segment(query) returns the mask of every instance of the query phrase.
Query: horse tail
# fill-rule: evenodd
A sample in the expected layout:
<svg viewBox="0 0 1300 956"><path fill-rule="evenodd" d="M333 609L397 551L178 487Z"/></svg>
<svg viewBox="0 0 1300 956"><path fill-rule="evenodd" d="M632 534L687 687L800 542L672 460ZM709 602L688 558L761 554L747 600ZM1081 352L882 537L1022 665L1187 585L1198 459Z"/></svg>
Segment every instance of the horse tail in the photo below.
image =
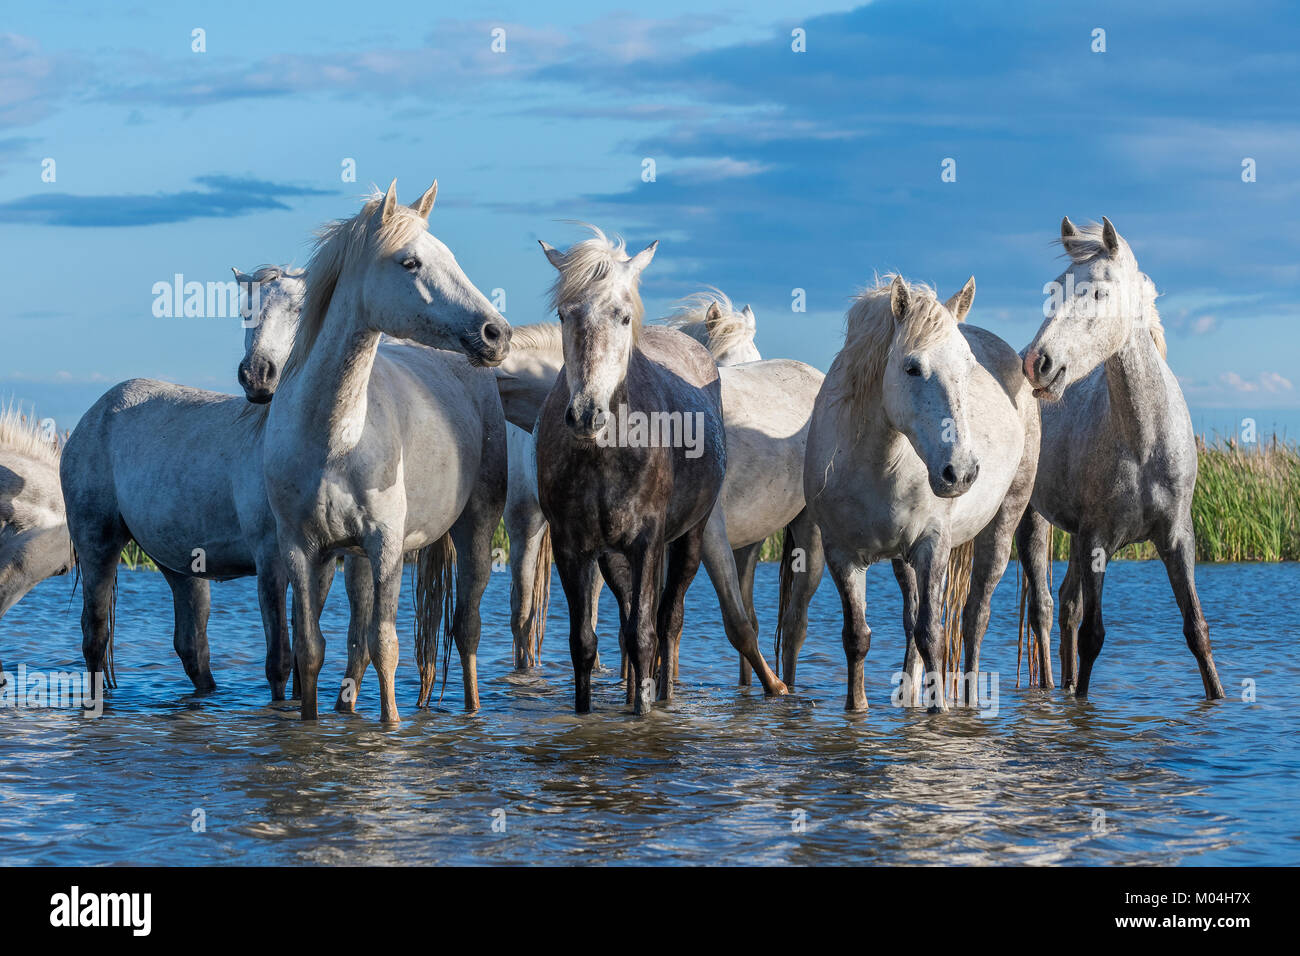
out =
<svg viewBox="0 0 1300 956"><path fill-rule="evenodd" d="M551 573L553 558L550 524L546 523L539 545L532 586L531 617L528 639L529 645L532 650L532 665L539 664L546 627L550 593Z"/></svg>
<svg viewBox="0 0 1300 956"><path fill-rule="evenodd" d="M974 551L974 538L950 550L941 608L942 631L944 638L944 664L945 686L949 675L960 679L959 669L962 646L962 629L963 609L970 591Z"/></svg>
<svg viewBox="0 0 1300 956"><path fill-rule="evenodd" d="M789 524L782 531L782 543L779 561L779 580L777 620L775 630L773 663L776 668L781 668L784 633L783 627L787 611L793 599L794 576L793 565L794 536Z"/></svg>
<svg viewBox="0 0 1300 956"><path fill-rule="evenodd" d="M414 595L416 663L421 676L421 687L417 706L422 707L427 705L436 678L440 624L444 648L443 685L444 692L452 640L451 632L455 609L456 551L448 532L437 541L419 551L416 562Z"/></svg>

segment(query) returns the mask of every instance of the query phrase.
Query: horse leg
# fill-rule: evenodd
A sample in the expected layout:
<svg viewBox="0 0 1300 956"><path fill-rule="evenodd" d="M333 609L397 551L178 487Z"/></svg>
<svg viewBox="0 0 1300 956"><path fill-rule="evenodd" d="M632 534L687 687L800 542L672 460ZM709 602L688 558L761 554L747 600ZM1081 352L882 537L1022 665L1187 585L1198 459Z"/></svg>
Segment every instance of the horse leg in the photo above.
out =
<svg viewBox="0 0 1300 956"><path fill-rule="evenodd" d="M633 686L630 673L630 662L626 637L627 623L631 613L631 579L630 568L624 555L608 552L599 559L599 571L614 594L619 608L620 624L619 628L620 666L620 677L625 687L625 703L630 707L633 703ZM593 594L599 594L593 584Z"/></svg>
<svg viewBox="0 0 1300 956"><path fill-rule="evenodd" d="M344 581L350 609L347 644L349 660L334 709L341 713L354 713L362 681L370 662L369 635L373 625L374 607L373 573L368 560L358 555L349 554L344 561Z"/></svg>
<svg viewBox="0 0 1300 956"><path fill-rule="evenodd" d="M871 641L871 631L865 620L865 567L856 566L850 556L828 549L826 556L826 562L841 599L843 615L842 641L846 657L848 675L845 711L853 712L868 710L868 704L865 693L864 670L865 657L869 650Z"/></svg>
<svg viewBox="0 0 1300 956"><path fill-rule="evenodd" d="M206 629L210 608L209 584L206 580L179 574L169 569L160 568L173 594L174 614L174 648L198 694L215 692L216 684L210 669L210 657Z"/></svg>
<svg viewBox="0 0 1300 956"><path fill-rule="evenodd" d="M903 626L905 637L905 653L902 669L904 681L902 688L905 706L916 707L920 705L920 692L924 677L924 669L916 646L915 635L919 598L917 581L914 569L901 558L894 558L891 564L903 598Z"/></svg>
<svg viewBox="0 0 1300 956"><path fill-rule="evenodd" d="M741 591L734 558L728 541L722 509L716 507L708 519L709 527L703 535L703 561L719 599L726 634L733 647L749 660L767 695L774 696L788 693L787 687L768 666L759 650L756 631L741 599Z"/></svg>
<svg viewBox="0 0 1300 956"><path fill-rule="evenodd" d="M539 509L522 507L513 503L506 513L506 529L511 545L510 565L511 583L511 621L515 670L524 670L539 663L534 635L536 623L533 614L542 614L542 609L533 607L534 587L541 557L542 543L548 527Z"/></svg>
<svg viewBox="0 0 1300 956"><path fill-rule="evenodd" d="M396 622L403 568L404 555L400 530L395 533L387 529L380 529L368 539L365 548L370 567L373 601L367 634L367 641L380 688L380 720L385 724L398 724L401 719L396 702L395 679L399 649L396 627Z"/></svg>
<svg viewBox="0 0 1300 956"><path fill-rule="evenodd" d="M644 715L652 708L656 693L654 666L659 643L656 631L658 598L662 581L662 565L665 548L661 530L655 529L645 533L635 542L627 556L631 581L630 615L624 632L631 664L630 681L634 689L634 714Z"/></svg>
<svg viewBox="0 0 1300 956"><path fill-rule="evenodd" d="M1025 509L1028 489L1012 488L996 515L974 539L970 589L963 607L961 622L965 663L965 678L957 696L957 704L965 703L973 707L979 707L978 694L981 644L988 626L992 596L1009 563L1012 540Z"/></svg>
<svg viewBox="0 0 1300 956"><path fill-rule="evenodd" d="M1047 574L1050 563L1050 524L1030 506L1026 508L1015 534L1016 547L1027 585L1029 618L1036 640L1031 652L1036 654L1041 687L1050 689L1054 686L1050 653L1050 637L1054 607L1047 583Z"/></svg>
<svg viewBox="0 0 1300 956"><path fill-rule="evenodd" d="M661 666L659 677L658 700L671 700L679 652L685 594L697 573L700 563L705 524L701 523L668 545L666 581L658 609L657 628Z"/></svg>
<svg viewBox="0 0 1300 956"><path fill-rule="evenodd" d="M1077 639L1083 608L1081 569L1082 559L1078 557L1075 544L1076 538L1071 539L1071 553L1065 576L1059 591L1061 640L1059 652L1062 673L1061 680L1062 689L1074 694L1077 684L1078 664Z"/></svg>
<svg viewBox="0 0 1300 956"><path fill-rule="evenodd" d="M1079 667L1076 688L1076 697L1087 697L1092 669L1105 641L1101 606L1106 566L1110 557L1110 549L1106 547L1094 535L1078 536L1081 546L1072 559L1079 561L1083 600L1083 616L1079 631L1078 645Z"/></svg>
<svg viewBox="0 0 1300 956"><path fill-rule="evenodd" d="M758 622L753 603L753 589L756 566L763 542L758 542L733 550L733 558L737 567L743 605L749 617L752 627L758 633ZM752 682L752 667L742 654L739 658L739 686L750 686ZM674 669L673 676L677 677L676 660L677 641L674 645Z"/></svg>
<svg viewBox="0 0 1300 956"><path fill-rule="evenodd" d="M130 538L124 526L116 515L105 525L73 537L78 546L77 561L82 580L83 608L81 621L83 637L82 649L88 673L103 673L104 688L116 687L115 673L112 664L112 650L115 596L118 567L122 550Z"/></svg>
<svg viewBox="0 0 1300 956"><path fill-rule="evenodd" d="M1207 699L1215 700L1226 697L1213 660L1208 633L1208 626L1204 617L1194 581L1195 548L1194 534L1188 520L1163 535L1157 544L1184 620L1184 635L1189 648L1196 658L1200 671Z"/></svg>
<svg viewBox="0 0 1300 956"><path fill-rule="evenodd" d="M455 608L451 630L461 661L465 710L470 713L480 708L477 678L477 650L481 633L480 601L492 574L492 538L501 517L501 499L485 493L481 498L473 497L450 531L457 552L456 593Z"/></svg>
<svg viewBox="0 0 1300 956"><path fill-rule="evenodd" d="M604 585L604 579L598 569L592 581L591 602L591 625L593 633L598 633L599 596ZM601 670L600 656L597 649L593 664L593 670Z"/></svg>
<svg viewBox="0 0 1300 956"><path fill-rule="evenodd" d="M259 607L263 624L266 643L265 674L271 689L272 702L285 701L287 684L293 668L293 659L290 634L287 619L286 589L288 585L287 576L279 557L278 548L264 555L257 561L257 584Z"/></svg>
<svg viewBox="0 0 1300 956"><path fill-rule="evenodd" d="M790 553L791 568L781 568L782 573L789 573L793 579L790 596L780 614L783 678L788 688L793 689L795 680L797 657L806 639L809 605L820 583L825 564L820 529L812 520L805 508L785 529L785 534L792 537L794 548Z"/></svg>
<svg viewBox="0 0 1300 956"><path fill-rule="evenodd" d="M319 621L322 608L317 599L322 590L321 581L325 574L333 575L334 561L332 556L319 557L300 545L287 549L286 564L293 592L292 609L292 646L296 672L295 683L301 699L301 717L305 720L313 720L318 718L317 683L324 656L325 642L319 626Z"/></svg>
<svg viewBox="0 0 1300 956"><path fill-rule="evenodd" d="M591 625L592 614L589 605L593 591L592 582L596 575L596 561L590 556L573 556L566 547L555 547L554 557L568 605L570 630L570 648L575 678L575 712L588 714L591 709L591 671L594 664L597 642L596 635Z"/></svg>
<svg viewBox="0 0 1300 956"><path fill-rule="evenodd" d="M930 692L929 712L935 713L947 710L946 694L943 684L943 650L944 640L942 621L943 584L950 553L947 542L932 538L922 540L908 560L916 572L919 596L914 640L925 668L925 683Z"/></svg>

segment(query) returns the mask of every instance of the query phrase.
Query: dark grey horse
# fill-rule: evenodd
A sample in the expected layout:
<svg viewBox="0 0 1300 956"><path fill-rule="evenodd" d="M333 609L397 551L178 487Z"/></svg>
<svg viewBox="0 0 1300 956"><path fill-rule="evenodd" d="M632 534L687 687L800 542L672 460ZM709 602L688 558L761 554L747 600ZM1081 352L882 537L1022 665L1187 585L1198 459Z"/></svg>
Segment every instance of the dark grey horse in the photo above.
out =
<svg viewBox="0 0 1300 956"><path fill-rule="evenodd" d="M727 464L718 368L706 347L673 329L642 327L643 309L637 288L640 273L653 257L655 243L632 258L597 229L595 235L562 253L542 243L548 257L560 274L551 298L562 323L564 370L543 405L536 431L539 502L551 528L553 552L568 602L577 712L590 710L591 672L597 651L590 606L597 563L619 602L623 641L632 665L629 684L637 714L646 713L656 696L655 660L659 658L657 693L661 701L671 697L672 635L680 632L684 596L700 565L708 520L721 489ZM754 627L740 601L724 602L724 626L730 641L749 661L769 695L787 692L760 655ZM668 568L662 596L659 587L665 556ZM722 550L734 578L734 560L725 546Z"/></svg>

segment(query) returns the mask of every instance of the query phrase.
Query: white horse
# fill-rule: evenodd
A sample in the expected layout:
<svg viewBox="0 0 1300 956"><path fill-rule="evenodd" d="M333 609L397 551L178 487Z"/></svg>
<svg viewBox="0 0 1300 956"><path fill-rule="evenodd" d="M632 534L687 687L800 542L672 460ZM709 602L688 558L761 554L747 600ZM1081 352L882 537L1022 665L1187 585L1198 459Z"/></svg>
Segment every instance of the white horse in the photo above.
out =
<svg viewBox="0 0 1300 956"><path fill-rule="evenodd" d="M990 332L961 323L974 298L974 279L944 305L929 288L895 277L861 294L848 313L845 344L829 371L813 412L804 477L809 510L822 532L827 563L841 596L844 619L842 638L848 666L847 710L865 710L864 661L872 633L865 620L865 571L875 560L901 558L895 567L903 592L910 703L922 684L916 668L924 662L927 700L932 709L946 709L942 631L944 577L963 577L970 552L954 550L973 539L974 565L963 615L967 700L976 704L979 645L987 624L989 600L1007 564L1013 534L1032 489L1039 448L1038 410L1013 349Z"/></svg>
<svg viewBox="0 0 1300 956"><path fill-rule="evenodd" d="M753 601L753 579L763 540L785 527L791 567L796 568L795 596L781 615L781 631L790 637L785 643L784 681L788 685L794 681L795 656L806 630L807 608L822 574L821 544L815 527L803 513L802 465L809 417L823 376L803 363L786 360L763 361L754 341L757 321L750 305L738 311L726 296L715 291L693 296L686 308L663 322L706 345L719 367L727 442L727 470L722 492L704 539L703 563L722 594L740 602L753 628L758 627ZM549 530L538 503L535 448L528 432L512 426L510 491L507 498L506 527L511 543L512 626L517 667L536 664L544 631L550 576ZM563 363L560 325L553 323L516 327L511 353L496 373L508 415L522 422L536 417L539 402L553 384ZM594 631L596 600L604 579L595 574L591 599ZM678 633L671 636L673 677L677 676ZM729 550L738 576L731 581L722 551ZM750 684L751 669L741 654L741 684Z"/></svg>
<svg viewBox="0 0 1300 956"><path fill-rule="evenodd" d="M452 630L462 662L466 708L477 708L476 653L480 627L478 605L491 569L491 538L502 513L507 472L504 419L492 374L470 364L498 365L509 349L510 327L460 269L450 251L428 232L427 219L436 195L436 182L411 209L397 205L395 181L384 196L370 199L356 216L327 226L308 265L306 300L297 336L266 419L263 453L265 482L293 592L293 650L299 671L303 718L317 717L317 682L325 645L319 627L318 581L333 574L334 555L349 552L367 557L371 575L365 640L379 676L382 720L399 721L394 683L397 660L396 616L404 554L438 542L431 564L448 562L453 542L459 559ZM434 566L417 596L417 605L438 613L447 581ZM422 672L420 704L426 701L433 679L430 627L416 644ZM429 347L379 345L383 333Z"/></svg>
<svg viewBox="0 0 1300 956"><path fill-rule="evenodd" d="M157 564L174 593L174 647L198 692L214 691L206 627L210 607L209 582L257 574L260 607L267 645L266 672L273 700L283 700L292 666L285 610L287 578L280 560L275 528L262 479L260 420L243 398L146 379L133 379L111 388L84 415L67 443L60 466L69 526L83 580L83 651L90 671L104 671L109 687L115 683L111 666L113 604L118 563L123 546L132 539ZM257 321L245 332L246 346L251 349L259 334L275 337L296 325L303 279L276 267L264 267L250 277L235 271L241 282L256 282L262 294Z"/></svg>
<svg viewBox="0 0 1300 956"><path fill-rule="evenodd" d="M1152 540L1163 560L1183 618L1185 641L1197 660L1207 699L1224 698L1211 652L1208 630L1194 582L1195 546L1191 509L1199 459L1190 416L1178 382L1165 360L1164 332L1155 305L1155 285L1140 269L1129 245L1103 216L1103 222L1078 229L1065 217L1060 238L1072 264L1055 282L1046 320L1024 354L1024 372L1045 402L1042 409L1043 453L1029 513L1016 538L1029 585L1029 600L1044 686L1052 684L1048 650L1052 610L1046 583L1048 521L1072 534L1070 563L1060 590L1062 685L1085 697L1105 633L1101 612L1102 589L1110 556L1132 542Z"/></svg>
<svg viewBox="0 0 1300 956"><path fill-rule="evenodd" d="M58 473L60 452L57 435L46 435L35 418L24 417L16 405L0 408L0 618L41 580L68 572L74 564ZM4 682L0 666L0 686Z"/></svg>

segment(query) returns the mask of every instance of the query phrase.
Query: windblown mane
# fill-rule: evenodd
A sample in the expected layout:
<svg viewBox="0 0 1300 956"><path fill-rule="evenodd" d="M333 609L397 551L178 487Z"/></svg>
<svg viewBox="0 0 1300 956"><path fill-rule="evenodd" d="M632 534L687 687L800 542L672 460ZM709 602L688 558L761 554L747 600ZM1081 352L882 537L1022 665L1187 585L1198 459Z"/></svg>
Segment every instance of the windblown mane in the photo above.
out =
<svg viewBox="0 0 1300 956"><path fill-rule="evenodd" d="M315 248L306 268L306 290L296 340L282 371L282 379L296 372L306 360L322 327L338 281L347 265L363 255L370 254L378 257L390 254L427 228L427 221L408 206L397 204L389 218L381 224L376 222L376 215L384 200L384 195L375 190L367 199L359 213L352 218L336 220L318 231Z"/></svg>
<svg viewBox="0 0 1300 956"><path fill-rule="evenodd" d="M512 326L511 348L558 353L562 353L563 343L560 323L555 322L547 322Z"/></svg>
<svg viewBox="0 0 1300 956"><path fill-rule="evenodd" d="M934 289L922 283L907 283L911 295L909 311L897 327L892 311L890 287L895 275L889 274L877 279L876 285L860 293L847 313L845 344L832 363L831 374L842 370L848 389L840 398L852 420L860 424L873 414L873 406L878 405L882 379L892 349L899 345L906 350L924 348L943 339L957 327L955 321L940 302Z"/></svg>
<svg viewBox="0 0 1300 956"><path fill-rule="evenodd" d="M562 304L580 297L590 285L607 277L614 266L631 260L625 250L625 241L617 235L610 239L599 227L586 223L576 223L594 233L591 237L577 242L564 253L558 276L550 291L549 307L556 311ZM632 290L635 326L639 333L644 314L644 307L636 287Z"/></svg>
<svg viewBox="0 0 1300 956"><path fill-rule="evenodd" d="M663 320L663 324L681 331L707 347L715 360L723 355L734 346L749 340L753 335L743 316L735 310L732 301L716 287L693 295L684 300L681 308L674 315ZM710 330L706 319L709 309L714 304L718 305L722 317Z"/></svg>
<svg viewBox="0 0 1300 956"><path fill-rule="evenodd" d="M34 416L27 416L22 413L20 406L14 403L0 407L0 448L34 459L48 463L57 469L61 454L61 444L46 439L41 433L38 421Z"/></svg>
<svg viewBox="0 0 1300 956"><path fill-rule="evenodd" d="M1066 253L1074 264L1084 264L1108 255L1102 236L1104 227L1102 223L1090 222L1081 226L1076 226L1077 235L1070 237L1068 245L1063 239L1054 240L1064 247ZM1144 317L1148 324L1151 336L1162 358L1167 358L1167 344L1162 322L1155 304L1156 292L1154 285L1144 273L1139 273L1144 281L1143 297ZM1120 240L1127 248L1127 241L1120 236Z"/></svg>

